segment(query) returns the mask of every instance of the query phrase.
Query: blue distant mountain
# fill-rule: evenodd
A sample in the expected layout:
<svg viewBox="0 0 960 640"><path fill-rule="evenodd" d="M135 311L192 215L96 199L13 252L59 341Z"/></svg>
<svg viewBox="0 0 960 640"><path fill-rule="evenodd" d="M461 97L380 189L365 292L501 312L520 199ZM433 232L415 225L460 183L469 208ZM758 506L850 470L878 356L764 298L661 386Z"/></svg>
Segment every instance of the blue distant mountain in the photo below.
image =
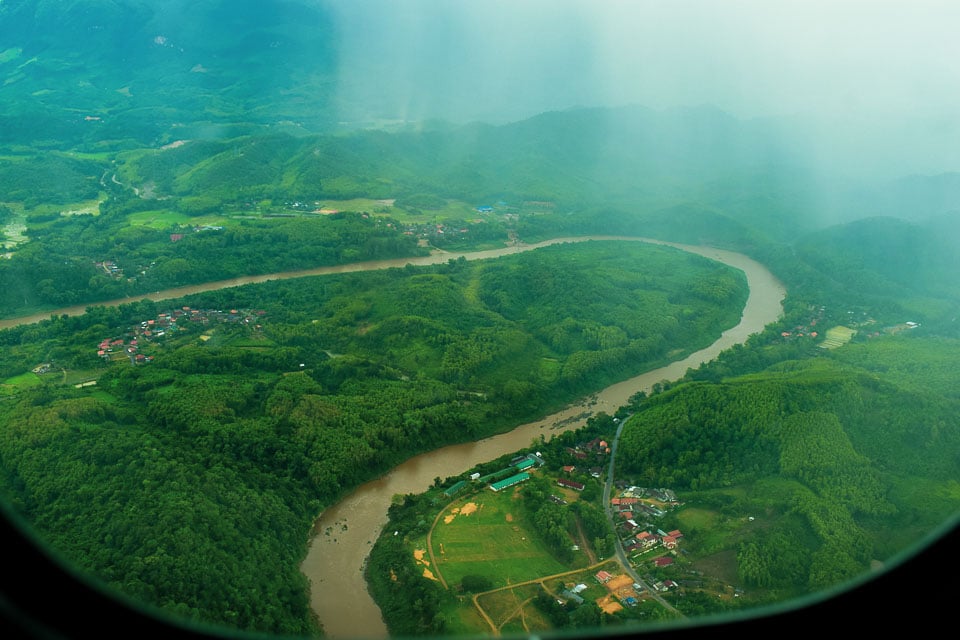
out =
<svg viewBox="0 0 960 640"><path fill-rule="evenodd" d="M321 3L290 0L210 0L205 2L120 0L8 0L0 4L0 142L108 140L150 143L178 128L217 125L264 126L290 121L314 131L327 130L336 119L328 87L336 69L336 35Z"/></svg>

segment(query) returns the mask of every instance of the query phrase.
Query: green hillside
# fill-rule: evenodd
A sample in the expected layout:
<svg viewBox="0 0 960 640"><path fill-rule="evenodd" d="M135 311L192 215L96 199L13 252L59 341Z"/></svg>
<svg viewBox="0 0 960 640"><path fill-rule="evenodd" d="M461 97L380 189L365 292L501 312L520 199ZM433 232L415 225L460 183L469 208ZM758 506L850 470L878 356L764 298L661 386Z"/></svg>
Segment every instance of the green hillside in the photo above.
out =
<svg viewBox="0 0 960 640"><path fill-rule="evenodd" d="M93 0L48 1L8 0L0 5L0 74L4 99L0 114L0 143L40 145L79 145L118 149L172 142L175 136L202 137L220 136L234 126L237 133L286 121L299 122L321 130L335 126L336 114L325 88L333 78L336 43L325 8L321 4L294 1L193 3L176 0L168 2Z"/></svg>
<svg viewBox="0 0 960 640"><path fill-rule="evenodd" d="M164 305L147 301L0 331L4 383L0 408L0 493L65 560L128 596L171 613L244 630L304 634L312 632L305 580L298 568L313 518L345 493L416 453L497 433L615 381L649 369L673 355L710 343L737 320L747 291L740 272L673 249L632 242L586 242L483 261L271 282L196 295Z"/></svg>
<svg viewBox="0 0 960 640"><path fill-rule="evenodd" d="M705 346L738 321L748 293L743 273L665 246L605 240L519 251L546 239L601 235L651 238L743 253L768 268L787 290L783 318L694 371L636 393L615 415L626 422L616 464L618 481L676 490L687 505L656 525L689 536L671 579L714 568L730 591L729 602L686 585L669 602L691 616L783 601L842 584L891 559L960 511L960 251L960 190L953 115L896 114L924 91L883 102L891 117L859 122L861 112L808 119L799 103L771 116L736 115L714 106L585 106L526 112L542 80L577 104L606 104L545 57L529 80L508 64L489 65L496 79L463 77L472 50L547 53L537 40L554 15L477 34L463 21L440 25L444 70L413 68L438 44L415 34L442 21L368 27L375 11L399 17L391 2L350 3L306 0L0 0L0 322L0 430L0 498L67 563L123 594L173 615L239 630L318 637L301 563L318 513L416 454L501 433ZM529 508L513 533L541 529L534 565L555 568L571 550L569 536L607 554L616 542L601 499L601 474L579 469L588 486L572 511L552 498L544 477L524 485ZM370 546L384 551L378 594L394 628L443 632L456 595L428 582L400 535ZM580 74L648 88L656 104L680 104L657 91L656 75L699 92L702 84L754 90L774 77L739 73L734 84L715 61L716 82L683 82L666 58L610 62L609 51L587 51L597 26L587 19L568 45ZM624 615L558 610L553 592L519 591L549 629L655 621L657 606ZM477 111L526 113L512 123L414 121L415 105L455 106L476 94L429 95L438 86L461 88L476 83ZM184 296L180 287L376 261L431 256L438 264L272 280ZM424 533L434 494L403 497L392 514ZM542 444L555 482L582 433ZM485 567L458 576L461 587L510 580ZM489 3L437 3L437 16L463 17ZM446 259L462 251L519 249L494 260ZM588 435L609 438L617 423L606 414L591 418ZM853 84L830 94L866 105L875 96ZM913 74L909 87L952 86L942 78ZM775 106L745 104L743 114ZM521 610L503 594L502 609Z"/></svg>

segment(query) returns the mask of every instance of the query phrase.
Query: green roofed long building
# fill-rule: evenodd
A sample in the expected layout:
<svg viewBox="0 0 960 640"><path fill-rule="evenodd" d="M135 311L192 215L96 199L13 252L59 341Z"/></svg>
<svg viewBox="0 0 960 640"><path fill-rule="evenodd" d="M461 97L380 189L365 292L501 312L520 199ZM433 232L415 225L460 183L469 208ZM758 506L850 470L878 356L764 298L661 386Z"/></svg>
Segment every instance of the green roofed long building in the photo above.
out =
<svg viewBox="0 0 960 640"><path fill-rule="evenodd" d="M533 460L529 458L525 458L525 459L517 463L515 466L518 470L523 471L532 467L536 464Z"/></svg>
<svg viewBox="0 0 960 640"><path fill-rule="evenodd" d="M499 491L527 480L530 478L530 473L523 472L491 484L490 489L494 491Z"/></svg>
<svg viewBox="0 0 960 640"><path fill-rule="evenodd" d="M460 491L467 485L466 481L459 481L444 491L444 496L451 497L455 495Z"/></svg>

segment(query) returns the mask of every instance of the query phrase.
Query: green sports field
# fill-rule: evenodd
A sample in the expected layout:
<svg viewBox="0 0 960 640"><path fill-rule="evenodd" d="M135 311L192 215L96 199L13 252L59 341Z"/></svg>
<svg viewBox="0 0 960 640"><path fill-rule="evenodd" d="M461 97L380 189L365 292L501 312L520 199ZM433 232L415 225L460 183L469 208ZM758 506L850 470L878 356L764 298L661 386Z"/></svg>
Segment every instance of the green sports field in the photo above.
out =
<svg viewBox="0 0 960 640"><path fill-rule="evenodd" d="M438 571L442 574L448 585L457 585L465 575L487 576L495 588L563 572L571 569L553 558L534 533L530 522L524 517L519 496L513 487L500 492L486 490L472 497L453 503L442 512L433 530L432 545Z"/></svg>

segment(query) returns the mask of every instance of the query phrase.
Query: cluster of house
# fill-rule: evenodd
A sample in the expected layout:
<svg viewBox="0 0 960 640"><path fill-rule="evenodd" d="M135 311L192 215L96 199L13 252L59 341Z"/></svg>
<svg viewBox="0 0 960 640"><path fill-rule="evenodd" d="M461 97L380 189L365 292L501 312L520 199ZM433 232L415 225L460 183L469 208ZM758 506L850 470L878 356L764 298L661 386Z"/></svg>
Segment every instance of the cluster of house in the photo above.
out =
<svg viewBox="0 0 960 640"><path fill-rule="evenodd" d="M612 592L620 601L629 606L636 606L639 601L639 595L646 590L640 583L630 583L626 576L615 576L606 571L601 570L595 574L594 578L599 583L605 585L609 588L612 588ZM655 591L667 591L679 586L677 583L671 580L654 582L651 586Z"/></svg>
<svg viewBox="0 0 960 640"><path fill-rule="evenodd" d="M462 236L469 233L469 227L447 225L442 223L431 223L429 224L412 224L405 227L403 234L427 240L450 236Z"/></svg>
<svg viewBox="0 0 960 640"><path fill-rule="evenodd" d="M651 520L663 516L667 510L674 508L680 504L674 492L668 489L655 488L628 487L611 499L611 505L617 521L617 528L625 553L642 552L657 548L663 548L671 551L676 549L683 536L682 532L678 530L666 532L650 524ZM662 562L661 567L673 562L671 556L663 556L654 562Z"/></svg>
<svg viewBox="0 0 960 640"><path fill-rule="evenodd" d="M127 340L123 338L105 339L100 342L98 346L98 356L106 360L110 360L119 357L129 357L132 363L137 364L151 362L153 358L140 352L141 345L139 339L135 337Z"/></svg>
<svg viewBox="0 0 960 640"><path fill-rule="evenodd" d="M653 548L660 547L670 550L676 549L683 535L679 530L675 530L668 532L664 532L659 529L653 532L646 530L639 531L623 542L625 552L641 551L645 551ZM668 556L663 556L654 560L656 566L666 566L672 563L672 558Z"/></svg>
<svg viewBox="0 0 960 640"><path fill-rule="evenodd" d="M218 231L223 230L224 226L212 225L201 225L192 227L192 231L196 233L207 231ZM186 234L181 232L170 233L170 242L177 242L183 239Z"/></svg>
<svg viewBox="0 0 960 640"><path fill-rule="evenodd" d="M106 260L104 261L95 263L96 267L112 278L118 279L123 277L123 270L114 262L110 260Z"/></svg>
<svg viewBox="0 0 960 640"><path fill-rule="evenodd" d="M181 330L186 323L208 324L212 322L227 323L240 323L248 325L258 331L261 327L260 321L266 312L262 310L231 310L227 311L203 309L195 309L185 306L180 309L159 313L156 318L145 320L130 328L124 337L103 339L98 345L98 356L107 360L128 357L133 364L150 363L154 358L141 352L144 345L167 336Z"/></svg>
<svg viewBox="0 0 960 640"><path fill-rule="evenodd" d="M578 491L582 491L585 486L583 482L574 480L572 476L589 476L597 479L601 478L604 464L611 451L611 447L605 439L599 437L592 440L580 443L573 447L565 448L565 453L583 464L579 465L572 464L563 466L561 470L562 474L557 480L557 485Z"/></svg>

